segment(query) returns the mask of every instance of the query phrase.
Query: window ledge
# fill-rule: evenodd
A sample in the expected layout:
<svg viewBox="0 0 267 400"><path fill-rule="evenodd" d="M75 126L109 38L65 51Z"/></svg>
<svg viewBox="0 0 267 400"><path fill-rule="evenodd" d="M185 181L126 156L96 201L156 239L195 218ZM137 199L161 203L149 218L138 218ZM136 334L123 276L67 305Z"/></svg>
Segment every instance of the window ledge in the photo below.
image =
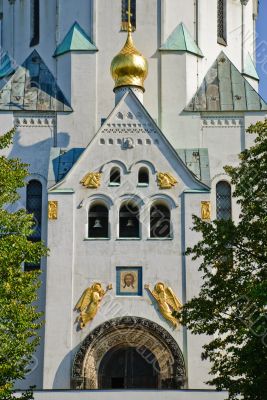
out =
<svg viewBox="0 0 267 400"><path fill-rule="evenodd" d="M142 238L128 237L130 238L127 237L125 238L117 238L116 241L131 241L129 240L140 241L141 239Z"/></svg>
<svg viewBox="0 0 267 400"><path fill-rule="evenodd" d="M139 183L138 182L137 187L147 187L150 185L146 183Z"/></svg>
<svg viewBox="0 0 267 400"><path fill-rule="evenodd" d="M118 187L122 184L118 183L109 183L109 185L107 186L112 187Z"/></svg>
<svg viewBox="0 0 267 400"><path fill-rule="evenodd" d="M225 39L221 37L217 37L217 43L226 47L227 45L227 43Z"/></svg>
<svg viewBox="0 0 267 400"><path fill-rule="evenodd" d="M84 238L84 241L106 241L110 240L110 238Z"/></svg>
<svg viewBox="0 0 267 400"><path fill-rule="evenodd" d="M148 241L172 241L173 239L173 237L169 237L171 238L147 238Z"/></svg>

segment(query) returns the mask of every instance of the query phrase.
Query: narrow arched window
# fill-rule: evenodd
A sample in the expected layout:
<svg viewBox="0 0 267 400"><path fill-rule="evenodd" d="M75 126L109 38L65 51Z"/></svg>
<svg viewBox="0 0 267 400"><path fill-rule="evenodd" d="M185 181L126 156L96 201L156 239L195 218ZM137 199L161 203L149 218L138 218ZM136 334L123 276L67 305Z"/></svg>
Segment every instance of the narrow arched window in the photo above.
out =
<svg viewBox="0 0 267 400"><path fill-rule="evenodd" d="M121 30L123 31L127 31L128 29L128 0L122 0L122 15ZM131 21L132 29L135 30L136 28L136 0L131 0Z"/></svg>
<svg viewBox="0 0 267 400"><path fill-rule="evenodd" d="M227 45L227 0L217 0L217 37L218 43L223 45Z"/></svg>
<svg viewBox="0 0 267 400"><path fill-rule="evenodd" d="M145 167L143 167L139 169L138 176L138 184L141 185L147 186L149 183L149 172L147 168Z"/></svg>
<svg viewBox="0 0 267 400"><path fill-rule="evenodd" d="M120 169L116 167L115 167L111 169L110 174L110 185L117 186L119 186L121 182L121 176Z"/></svg>
<svg viewBox="0 0 267 400"><path fill-rule="evenodd" d="M105 205L99 204L95 204L90 207L88 217L88 237L91 238L108 238L109 236L109 213L108 209Z"/></svg>
<svg viewBox="0 0 267 400"><path fill-rule="evenodd" d="M129 202L124 204L123 204L120 209L119 216L119 237L122 238L139 238L140 236L139 210L139 208L134 204Z"/></svg>
<svg viewBox="0 0 267 400"><path fill-rule="evenodd" d="M217 183L216 188L216 201L217 219L221 220L224 219L224 220L231 219L232 215L232 206L231 191L231 187L229 183L225 181L221 181Z"/></svg>
<svg viewBox="0 0 267 400"><path fill-rule="evenodd" d="M166 205L160 204L153 204L150 210L150 237L153 238L170 238L172 237L171 226L171 218L170 209Z"/></svg>
<svg viewBox="0 0 267 400"><path fill-rule="evenodd" d="M42 221L42 184L37 180L30 180L27 186L26 193L26 209L28 213L33 214L34 223L33 227L33 231L29 239L33 242L37 242L41 241ZM25 271L30 271L35 270L40 268L40 263L35 264L25 263L24 268Z"/></svg>
<svg viewBox="0 0 267 400"><path fill-rule="evenodd" d="M38 0L31 0L30 5L31 9L30 14L31 21L30 32L31 36L30 41L30 46L35 46L39 44L40 34L40 1Z"/></svg>

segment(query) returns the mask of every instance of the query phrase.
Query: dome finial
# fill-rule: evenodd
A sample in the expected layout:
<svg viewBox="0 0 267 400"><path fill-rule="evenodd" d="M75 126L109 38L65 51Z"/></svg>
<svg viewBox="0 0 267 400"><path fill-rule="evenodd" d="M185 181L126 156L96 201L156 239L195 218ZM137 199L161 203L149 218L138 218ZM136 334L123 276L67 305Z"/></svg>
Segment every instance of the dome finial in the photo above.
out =
<svg viewBox="0 0 267 400"><path fill-rule="evenodd" d="M111 73L113 78L115 82L115 86L114 90L119 87L123 87L130 86L137 87L144 91L144 80L146 79L148 72L148 66L147 61L143 55L137 50L134 44L132 36L131 11L131 0L128 0L128 8L127 12L128 16L128 25L127 29L128 33L126 42L124 46L120 52L116 55L112 61L111 66Z"/></svg>

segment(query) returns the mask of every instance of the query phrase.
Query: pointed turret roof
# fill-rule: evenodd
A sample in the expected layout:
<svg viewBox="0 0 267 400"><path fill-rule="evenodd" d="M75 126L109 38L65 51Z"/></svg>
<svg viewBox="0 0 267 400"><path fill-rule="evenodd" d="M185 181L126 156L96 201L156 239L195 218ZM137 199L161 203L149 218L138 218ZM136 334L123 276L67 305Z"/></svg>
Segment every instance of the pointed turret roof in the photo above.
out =
<svg viewBox="0 0 267 400"><path fill-rule="evenodd" d="M0 110L15 110L20 111L24 110L31 111L64 111L69 112L73 110L60 88L58 86L55 78L50 71L36 50L34 50L21 66L18 67L15 72L3 86L0 91Z"/></svg>
<svg viewBox="0 0 267 400"><path fill-rule="evenodd" d="M182 51L194 54L195 55L200 57L204 57L202 52L194 40L190 33L186 27L183 23L180 23L176 28L171 34L166 41L161 47L160 50L163 51Z"/></svg>
<svg viewBox="0 0 267 400"><path fill-rule="evenodd" d="M259 76L256 69L254 62L250 54L248 53L246 58L244 68L243 75L244 75L256 80L259 80Z"/></svg>
<svg viewBox="0 0 267 400"><path fill-rule="evenodd" d="M70 29L62 41L55 50L54 57L64 54L71 51L96 51L98 50L96 46L92 42L90 38L81 27L77 22L75 22Z"/></svg>
<svg viewBox="0 0 267 400"><path fill-rule="evenodd" d="M267 105L265 102L244 77L240 72L223 52L221 52L207 73L200 87L190 102L184 110L188 112L204 112L235 111L262 111L267 110Z"/></svg>

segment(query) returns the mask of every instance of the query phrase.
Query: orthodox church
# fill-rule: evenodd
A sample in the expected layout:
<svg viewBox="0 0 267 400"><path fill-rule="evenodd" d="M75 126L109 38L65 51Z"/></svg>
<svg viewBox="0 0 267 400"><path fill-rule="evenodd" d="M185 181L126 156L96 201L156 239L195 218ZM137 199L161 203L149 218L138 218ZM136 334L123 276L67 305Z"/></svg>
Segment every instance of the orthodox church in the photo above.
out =
<svg viewBox="0 0 267 400"><path fill-rule="evenodd" d="M33 359L32 369L19 388L36 385L36 399L105 399L122 398L127 390L129 399L224 399L226 394L215 393L206 383L211 365L201 360L202 347L209 338L193 335L172 315L189 299L197 295L201 282L197 262L184 255L186 249L200 239L192 229L192 214L208 221L214 218L238 218L238 208L232 198L232 188L222 166L229 164L237 166L239 153L252 143L246 131L249 125L266 117L267 105L257 92L259 80L255 66L255 24L259 2L255 0L72 0L1 0L0 5L1 40L0 89L0 114L2 133L16 126L14 142L7 154L29 164L29 178L18 207L23 207L35 215L36 225L31 241L44 240L51 253L37 265L24 265L25 273L34 269L42 269L39 307L44 312L45 324L41 334L41 343Z"/></svg>

